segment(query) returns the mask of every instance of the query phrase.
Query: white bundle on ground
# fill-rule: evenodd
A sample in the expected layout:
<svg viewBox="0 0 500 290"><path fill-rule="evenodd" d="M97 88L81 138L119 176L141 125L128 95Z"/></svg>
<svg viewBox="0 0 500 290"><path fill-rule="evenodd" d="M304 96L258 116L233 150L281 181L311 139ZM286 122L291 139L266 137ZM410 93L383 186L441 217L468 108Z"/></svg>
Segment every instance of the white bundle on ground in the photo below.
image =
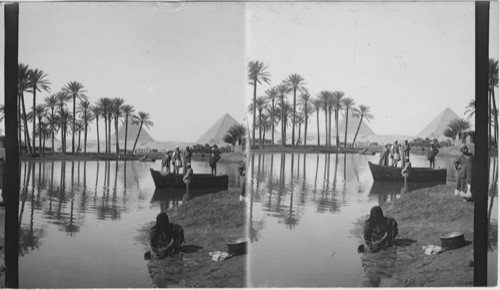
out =
<svg viewBox="0 0 500 290"><path fill-rule="evenodd" d="M426 245L428 246L423 246L422 248L425 252L425 254L430 255L435 255L437 254L445 251L445 249L441 247L433 245Z"/></svg>
<svg viewBox="0 0 500 290"><path fill-rule="evenodd" d="M218 261L225 260L227 258L231 257L231 255L225 252L217 251L213 252L209 252L209 254L211 257L213 261Z"/></svg>

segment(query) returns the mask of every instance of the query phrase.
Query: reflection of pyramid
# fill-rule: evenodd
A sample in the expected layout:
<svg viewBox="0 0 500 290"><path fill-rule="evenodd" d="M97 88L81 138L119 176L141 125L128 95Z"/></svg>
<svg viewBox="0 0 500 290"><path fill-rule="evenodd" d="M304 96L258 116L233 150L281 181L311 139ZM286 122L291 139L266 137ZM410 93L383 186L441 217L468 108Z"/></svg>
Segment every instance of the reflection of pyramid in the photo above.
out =
<svg viewBox="0 0 500 290"><path fill-rule="evenodd" d="M434 138L444 136L443 131L447 128L450 121L460 117L449 108L446 108L439 114L426 126L417 135L418 137L427 138L425 137Z"/></svg>
<svg viewBox="0 0 500 290"><path fill-rule="evenodd" d="M131 149L134 143L136 138L139 131L139 125L134 125L129 118L127 136L127 149ZM154 142L154 139L147 133L145 125L143 126L138 140L136 145L144 144L150 142ZM118 131L118 139L121 147L124 145L125 135L125 125L123 124ZM115 134L113 134L111 140L113 145L116 143Z"/></svg>
<svg viewBox="0 0 500 290"><path fill-rule="evenodd" d="M238 123L233 117L228 114L226 114L221 118L213 125L195 142L201 144L216 144L223 143L223 138L226 133L230 127Z"/></svg>
<svg viewBox="0 0 500 290"><path fill-rule="evenodd" d="M359 124L360 118L354 118L351 112L349 112L348 126L347 129L348 142L352 141L353 136L356 134L356 131ZM375 135L374 133L368 126L365 122L365 119L363 119L357 137L363 137L368 136ZM338 129L339 127L339 137L341 142L345 141L344 140L345 129L346 123L346 119L344 118L339 124Z"/></svg>

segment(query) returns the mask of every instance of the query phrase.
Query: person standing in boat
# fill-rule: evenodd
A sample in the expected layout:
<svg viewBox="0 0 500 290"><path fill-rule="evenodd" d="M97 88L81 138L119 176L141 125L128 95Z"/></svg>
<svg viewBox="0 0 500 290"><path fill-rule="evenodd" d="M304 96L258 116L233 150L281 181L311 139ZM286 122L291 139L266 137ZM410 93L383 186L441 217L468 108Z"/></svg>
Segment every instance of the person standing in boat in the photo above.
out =
<svg viewBox="0 0 500 290"><path fill-rule="evenodd" d="M437 142L433 141L432 140L431 146L428 151L428 159L430 163L430 169L435 169L435 157L439 152L439 150L437 148Z"/></svg>
<svg viewBox="0 0 500 290"><path fill-rule="evenodd" d="M149 244L151 251L150 257L158 259L162 259L179 252L181 244L184 242L184 233L183 229L180 225L169 222L168 215L164 212L162 212L156 216L156 224L150 229L149 238Z"/></svg>
<svg viewBox="0 0 500 290"><path fill-rule="evenodd" d="M472 197L471 187L472 177L472 165L473 155L468 152L468 148L465 144L461 149L461 154L454 162L455 168L458 172L458 175L455 192L455 195L461 195L464 199L468 199Z"/></svg>
<svg viewBox="0 0 500 290"><path fill-rule="evenodd" d="M209 160L209 165L211 168L211 173L212 175L216 175L217 173L217 162L219 161L220 157L218 150L217 151L215 145L212 149L212 151Z"/></svg>
<svg viewBox="0 0 500 290"><path fill-rule="evenodd" d="M190 163L187 163L186 166L186 171L183 177L183 180L186 185L186 190L185 199L189 199L190 197L190 193L189 191L191 182L194 174Z"/></svg>
<svg viewBox="0 0 500 290"><path fill-rule="evenodd" d="M380 154L379 165L386 166L390 165L389 164L389 158L390 148L390 144L386 144L382 149L382 150Z"/></svg>
<svg viewBox="0 0 500 290"><path fill-rule="evenodd" d="M166 168L166 172L167 174L170 173L170 165L172 158L171 151L169 150L167 150L164 155L162 159L161 167L161 171L163 171L163 168Z"/></svg>
<svg viewBox="0 0 500 290"><path fill-rule="evenodd" d="M173 171L175 174L179 174L179 170L182 166L182 158L180 150L178 146L174 150L172 158Z"/></svg>
<svg viewBox="0 0 500 290"><path fill-rule="evenodd" d="M370 211L370 215L369 219L365 221L364 228L363 238L364 244L358 247L358 252L376 252L380 250L386 249L388 247L392 246L394 240L398 234L398 228L397 223L395 219L390 217L385 217L382 210L380 206L374 206Z"/></svg>
<svg viewBox="0 0 500 290"><path fill-rule="evenodd" d="M390 153L391 159L392 161L391 166L396 167L398 166L398 162L399 162L401 158L400 151L400 147L397 140L395 140L394 143L391 148Z"/></svg>
<svg viewBox="0 0 500 290"><path fill-rule="evenodd" d="M402 148L402 156L403 168L405 165L407 157L409 161L409 156L411 148L409 142L408 144L408 140L405 140L403 145Z"/></svg>
<svg viewBox="0 0 500 290"><path fill-rule="evenodd" d="M408 178L410 174L411 168L411 163L408 156L406 157L405 158L403 168L401 172L402 175L404 179L405 183L406 183Z"/></svg>
<svg viewBox="0 0 500 290"><path fill-rule="evenodd" d="M190 165L191 161L192 153L189 147L190 146L187 146L184 151L183 153L184 163L183 161L184 166L183 168L183 172L185 175L187 168L187 164L189 163Z"/></svg>

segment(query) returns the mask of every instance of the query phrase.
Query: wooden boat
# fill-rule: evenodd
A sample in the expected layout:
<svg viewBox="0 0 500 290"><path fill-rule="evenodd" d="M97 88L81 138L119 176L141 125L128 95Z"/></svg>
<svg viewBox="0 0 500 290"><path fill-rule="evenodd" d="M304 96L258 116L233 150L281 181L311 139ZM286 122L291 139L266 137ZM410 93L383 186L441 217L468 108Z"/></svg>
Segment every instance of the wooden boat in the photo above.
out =
<svg viewBox="0 0 500 290"><path fill-rule="evenodd" d="M412 167L407 182L446 182L447 174L447 169L436 169L434 170L427 168ZM405 181L401 173L402 167L397 167L383 166L375 164L368 162L370 170L375 181Z"/></svg>
<svg viewBox="0 0 500 290"><path fill-rule="evenodd" d="M228 175L224 175L214 176L210 174L194 174L190 184L190 188L217 188L223 190L228 190L228 183L229 179ZM183 174L176 174L172 173L168 174L163 174L159 171L150 169L151 174L155 184L155 188L185 188L185 184L183 180Z"/></svg>

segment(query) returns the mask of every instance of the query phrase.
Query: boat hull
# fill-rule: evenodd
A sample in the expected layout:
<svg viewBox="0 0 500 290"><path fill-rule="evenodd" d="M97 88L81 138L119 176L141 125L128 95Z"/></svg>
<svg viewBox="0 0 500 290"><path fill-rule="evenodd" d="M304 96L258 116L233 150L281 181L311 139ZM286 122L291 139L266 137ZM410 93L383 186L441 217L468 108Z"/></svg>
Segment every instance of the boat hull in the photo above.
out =
<svg viewBox="0 0 500 290"><path fill-rule="evenodd" d="M226 190L228 189L228 175L224 175L214 176L210 174L194 174L191 180L190 188L216 188ZM172 173L168 174L163 174L159 171L151 169L150 170L156 188L186 188L186 184L184 183L182 174L176 174Z"/></svg>
<svg viewBox="0 0 500 290"><path fill-rule="evenodd" d="M432 170L428 168L420 168L416 167L411 169L407 182L446 182L447 173L447 169L438 169ZM397 167L383 166L375 164L369 162L369 166L372 176L375 181L399 181L403 182L405 180L401 174L402 167Z"/></svg>

